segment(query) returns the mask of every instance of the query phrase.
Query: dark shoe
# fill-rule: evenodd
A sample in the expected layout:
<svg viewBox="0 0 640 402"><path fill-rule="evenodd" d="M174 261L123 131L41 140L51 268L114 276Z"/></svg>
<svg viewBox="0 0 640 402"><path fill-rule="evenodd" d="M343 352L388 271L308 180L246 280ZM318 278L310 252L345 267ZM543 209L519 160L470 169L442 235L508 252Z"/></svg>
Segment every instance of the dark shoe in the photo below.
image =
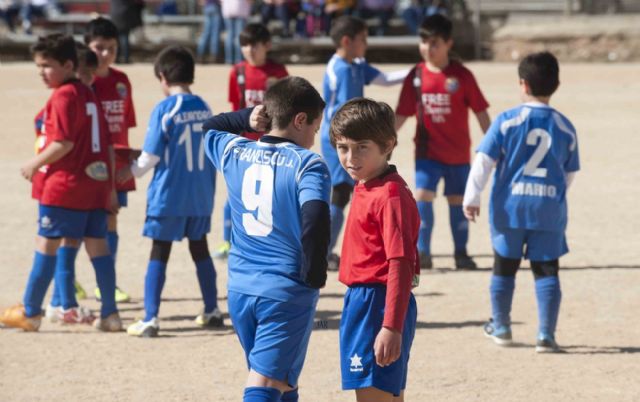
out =
<svg viewBox="0 0 640 402"><path fill-rule="evenodd" d="M333 253L328 256L327 260L328 264L327 270L330 271L336 272L339 270L340 262L340 256L334 253Z"/></svg>
<svg viewBox="0 0 640 402"><path fill-rule="evenodd" d="M494 323L492 318L484 325L484 335L493 340L497 344L501 346L509 346L512 342L512 335L511 330L509 326L503 326L497 327Z"/></svg>
<svg viewBox="0 0 640 402"><path fill-rule="evenodd" d="M462 254L458 254L454 255L456 269L467 270L473 270L477 269L477 266L473 259L465 253L464 254L460 253Z"/></svg>
<svg viewBox="0 0 640 402"><path fill-rule="evenodd" d="M536 353L558 353L562 351L552 336L539 336L536 345Z"/></svg>
<svg viewBox="0 0 640 402"><path fill-rule="evenodd" d="M420 269L425 269L425 270L433 268L433 264L432 257L423 253L419 254L420 265Z"/></svg>

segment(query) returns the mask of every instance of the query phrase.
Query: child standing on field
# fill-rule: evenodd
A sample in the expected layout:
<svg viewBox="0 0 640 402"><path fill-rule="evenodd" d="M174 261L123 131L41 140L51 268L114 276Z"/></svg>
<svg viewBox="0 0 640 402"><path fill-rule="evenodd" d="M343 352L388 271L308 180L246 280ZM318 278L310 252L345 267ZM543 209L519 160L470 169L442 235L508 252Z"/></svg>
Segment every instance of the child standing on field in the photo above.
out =
<svg viewBox="0 0 640 402"><path fill-rule="evenodd" d="M412 285L417 286L420 271L416 244L420 222L415 201L406 183L388 161L397 143L397 136L394 126L394 111L386 104L359 97L347 102L337 111L331 123L331 141L335 145L341 165L356 183L351 207L345 228L340 265L339 280L348 286L340 327L340 354L343 390L355 389L357 402L402 401L407 377L409 354L414 336L417 316L416 303L411 291Z"/></svg>
<svg viewBox="0 0 640 402"><path fill-rule="evenodd" d="M480 213L480 195L494 166L496 170L490 201L489 213L492 243L495 257L490 288L492 319L484 327L485 335L500 345L510 345L512 340L510 315L516 276L522 257L530 260L535 282L539 324L536 351L540 353L560 351L555 336L561 298L559 276L559 258L568 252L565 233L568 218L566 194L575 174L580 168L576 130L568 119L549 105L550 99L559 86L559 66L556 58L549 52L530 54L522 60L518 68L520 91L524 104L500 114L487 132L478 149L466 187L464 202L465 216L473 222Z"/></svg>

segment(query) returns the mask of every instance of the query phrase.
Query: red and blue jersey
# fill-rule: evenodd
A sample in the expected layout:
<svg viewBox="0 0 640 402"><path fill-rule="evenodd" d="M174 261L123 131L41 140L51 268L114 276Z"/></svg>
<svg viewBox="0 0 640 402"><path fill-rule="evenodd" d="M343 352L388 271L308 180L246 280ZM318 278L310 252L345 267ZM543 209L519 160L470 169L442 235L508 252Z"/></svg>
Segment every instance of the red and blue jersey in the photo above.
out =
<svg viewBox="0 0 640 402"><path fill-rule="evenodd" d="M41 109L34 119L34 126L36 138L35 145L35 153L38 154L44 150L46 143L46 136L43 131L45 116L45 109ZM32 176L32 198L39 200L44 183L44 179L48 166L49 165L44 165Z"/></svg>

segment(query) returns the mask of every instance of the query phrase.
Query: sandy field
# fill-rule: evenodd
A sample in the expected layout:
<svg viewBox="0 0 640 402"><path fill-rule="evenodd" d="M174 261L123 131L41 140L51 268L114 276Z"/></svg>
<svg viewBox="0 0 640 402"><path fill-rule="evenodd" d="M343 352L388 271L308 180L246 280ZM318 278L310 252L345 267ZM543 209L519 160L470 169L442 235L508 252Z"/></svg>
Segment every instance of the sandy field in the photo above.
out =
<svg viewBox="0 0 640 402"><path fill-rule="evenodd" d="M578 130L582 167L569 194L570 215L568 236L571 253L561 259L563 300L557 338L567 353L538 356L534 350L537 320L533 280L527 264L519 275L513 310L515 348L500 348L482 336L482 325L490 315L488 288L492 258L486 211L487 190L480 222L471 227L469 250L481 267L477 272L454 271L446 202L441 196L436 202L433 248L436 269L423 273L420 287L414 290L418 304L418 325L411 357L406 401L640 401L640 326L637 319L640 308L640 209L637 205L640 164L639 64L562 64L561 87L551 103L570 118ZM0 401L145 401L241 401L247 370L242 350L228 319L226 328L214 331L199 330L192 321L202 307L195 272L185 243L173 247L160 315L162 335L155 339L139 339L120 334L104 334L85 326L64 326L44 322L39 333L0 330ZM0 64L1 116L0 178L3 188L0 198L0 278L0 309L21 300L32 261L38 204L30 198L30 184L19 175L19 166L33 154L33 117L49 96L31 63ZM313 332L300 385L301 401L355 401L354 393L341 391L338 352L338 328L345 288L332 272L318 304L317 329ZM117 264L118 284L132 295L132 303L119 305L126 326L142 316L143 283L151 242L141 236L149 175L139 182L139 191L129 195L129 206L119 214L120 245ZM470 63L471 68L491 105L491 116L519 102L515 64ZM139 126L130 132L132 145L141 146L151 109L163 96L149 64L136 64L124 67L133 84ZM228 66L209 66L197 68L195 90L218 112L227 111L226 92ZM413 119L400 131L400 145L392 158L407 181L413 184ZM213 218L214 230L209 237L211 250L221 241L221 218L225 189L220 179ZM84 252L79 253L76 276L87 289L93 290L96 278ZM324 65L290 67L291 74L304 76L320 89ZM370 87L366 95L396 105L400 88ZM226 311L226 262L216 262L221 310ZM477 144L481 136L477 123L471 120L473 143ZM96 310L99 304L92 299L80 302ZM388 72L402 66L384 65Z"/></svg>

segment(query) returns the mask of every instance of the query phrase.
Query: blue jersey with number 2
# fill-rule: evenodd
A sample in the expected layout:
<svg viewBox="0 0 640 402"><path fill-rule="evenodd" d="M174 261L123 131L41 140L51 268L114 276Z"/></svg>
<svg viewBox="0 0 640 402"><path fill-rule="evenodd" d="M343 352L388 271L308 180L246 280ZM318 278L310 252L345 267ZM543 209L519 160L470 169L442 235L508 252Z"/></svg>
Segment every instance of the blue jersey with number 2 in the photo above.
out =
<svg viewBox="0 0 640 402"><path fill-rule="evenodd" d="M261 140L256 142L234 134L212 130L205 135L205 147L207 155L217 169L223 173L228 188L228 197L232 212L232 242L228 263L229 270L228 289L236 292L304 305L311 305L317 301L318 291L307 286L302 282L301 207L306 201L317 200L329 203L330 181L328 169L323 159L317 154L288 141L273 143Z"/></svg>
<svg viewBox="0 0 640 402"><path fill-rule="evenodd" d="M578 144L575 129L568 119L551 107L538 103L527 103L501 113L492 124L477 150L486 154L497 162L490 202L490 221L493 227L551 231L564 231L567 223L567 205L566 200L567 174L579 170Z"/></svg>

